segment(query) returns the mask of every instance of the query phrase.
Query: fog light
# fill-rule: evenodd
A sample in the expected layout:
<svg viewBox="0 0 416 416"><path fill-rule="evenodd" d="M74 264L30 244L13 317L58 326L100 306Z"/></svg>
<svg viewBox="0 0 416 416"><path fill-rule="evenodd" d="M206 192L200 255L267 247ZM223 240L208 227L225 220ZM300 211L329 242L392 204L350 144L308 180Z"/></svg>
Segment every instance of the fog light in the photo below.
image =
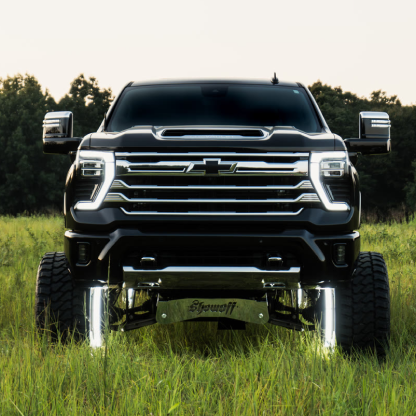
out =
<svg viewBox="0 0 416 416"><path fill-rule="evenodd" d="M89 262L90 258L90 244L88 243L78 243L78 263L82 264L86 264Z"/></svg>
<svg viewBox="0 0 416 416"><path fill-rule="evenodd" d="M346 252L346 245L344 244L335 244L334 247L334 262L339 265L341 264L345 264Z"/></svg>

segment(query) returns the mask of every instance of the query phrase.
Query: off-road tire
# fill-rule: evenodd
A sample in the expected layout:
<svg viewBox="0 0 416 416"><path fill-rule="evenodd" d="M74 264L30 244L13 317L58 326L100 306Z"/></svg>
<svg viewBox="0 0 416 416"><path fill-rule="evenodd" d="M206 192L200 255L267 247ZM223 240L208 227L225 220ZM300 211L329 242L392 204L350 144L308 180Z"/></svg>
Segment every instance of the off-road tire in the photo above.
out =
<svg viewBox="0 0 416 416"><path fill-rule="evenodd" d="M380 356L384 355L389 346L390 328L390 299L388 275L386 266L382 254L373 252L361 252L356 262L351 283L335 288L336 328L336 334L337 344L344 350L349 352L353 350L373 350Z"/></svg>
<svg viewBox="0 0 416 416"><path fill-rule="evenodd" d="M61 252L54 252L45 254L40 263L38 270L36 287L35 311L37 328L43 332L47 331L55 341L59 336L62 341L66 341L73 335L75 340L81 340L85 338L89 330L87 320L84 311L87 310L84 299L88 301L88 296L85 296L87 291L75 288L69 271L68 264L65 254Z"/></svg>

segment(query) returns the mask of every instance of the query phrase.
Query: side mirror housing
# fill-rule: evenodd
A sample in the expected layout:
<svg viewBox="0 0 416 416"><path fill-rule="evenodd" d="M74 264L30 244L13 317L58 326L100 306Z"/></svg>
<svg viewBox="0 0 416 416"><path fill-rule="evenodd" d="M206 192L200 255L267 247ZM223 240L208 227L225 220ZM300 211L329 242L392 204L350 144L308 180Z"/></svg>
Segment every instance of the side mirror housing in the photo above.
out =
<svg viewBox="0 0 416 416"><path fill-rule="evenodd" d="M391 125L388 113L383 112L360 112L359 117L359 139L390 139L390 127Z"/></svg>
<svg viewBox="0 0 416 416"><path fill-rule="evenodd" d="M360 153L364 155L385 154L391 152L390 126L391 126L389 115L384 112L361 112L359 115L359 139L346 139L345 143L349 152L353 152Z"/></svg>
<svg viewBox="0 0 416 416"><path fill-rule="evenodd" d="M43 123L43 152L47 154L66 154L77 149L81 141L81 138L73 138L73 116L72 112L66 111L62 111L60 112L51 112L46 114Z"/></svg>

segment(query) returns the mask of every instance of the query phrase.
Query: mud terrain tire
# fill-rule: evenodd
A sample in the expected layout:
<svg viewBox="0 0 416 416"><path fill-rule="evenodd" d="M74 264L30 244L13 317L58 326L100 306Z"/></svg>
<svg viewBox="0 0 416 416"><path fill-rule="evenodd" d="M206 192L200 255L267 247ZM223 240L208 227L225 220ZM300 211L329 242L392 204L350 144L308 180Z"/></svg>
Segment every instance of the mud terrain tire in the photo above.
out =
<svg viewBox="0 0 416 416"><path fill-rule="evenodd" d="M35 312L36 316L36 326L41 331L50 331L51 336L55 341L59 336L62 341L67 341L73 333L75 340L81 340L85 338L88 332L88 324L84 312L84 299L87 299L86 291L75 288L69 271L68 264L65 254L61 252L52 252L45 254L40 263L38 270L36 286Z"/></svg>
<svg viewBox="0 0 416 416"><path fill-rule="evenodd" d="M382 254L373 252L361 252L356 262L352 280L350 283L335 289L336 325L336 334L337 344L344 350L349 352L353 350L373 350L380 356L384 355L389 346L390 328L390 299L388 275L386 266Z"/></svg>

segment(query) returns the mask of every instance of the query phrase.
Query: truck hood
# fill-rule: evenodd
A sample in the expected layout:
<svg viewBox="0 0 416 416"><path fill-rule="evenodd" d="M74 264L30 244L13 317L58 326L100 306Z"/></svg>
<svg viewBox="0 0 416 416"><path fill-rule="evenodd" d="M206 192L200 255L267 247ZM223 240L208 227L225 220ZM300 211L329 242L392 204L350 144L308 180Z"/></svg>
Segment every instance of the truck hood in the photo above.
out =
<svg viewBox="0 0 416 416"><path fill-rule="evenodd" d="M217 135L196 137L192 136L178 137L163 137L160 132L171 128L167 127L140 126L121 132L99 132L90 134L83 138L80 149L85 150L105 150L126 152L131 151L166 151L182 149L186 151L196 150L201 151L219 151L234 151L238 149L242 151L260 151L264 152L285 151L293 152L347 150L341 138L331 133L318 133L308 134L291 127L274 127L260 128L265 132L264 137L235 137ZM185 129L211 128L213 127L187 126ZM230 127L226 129L243 129L248 128L253 129L253 127ZM224 126L215 127L224 131ZM180 129L176 126L170 129Z"/></svg>

